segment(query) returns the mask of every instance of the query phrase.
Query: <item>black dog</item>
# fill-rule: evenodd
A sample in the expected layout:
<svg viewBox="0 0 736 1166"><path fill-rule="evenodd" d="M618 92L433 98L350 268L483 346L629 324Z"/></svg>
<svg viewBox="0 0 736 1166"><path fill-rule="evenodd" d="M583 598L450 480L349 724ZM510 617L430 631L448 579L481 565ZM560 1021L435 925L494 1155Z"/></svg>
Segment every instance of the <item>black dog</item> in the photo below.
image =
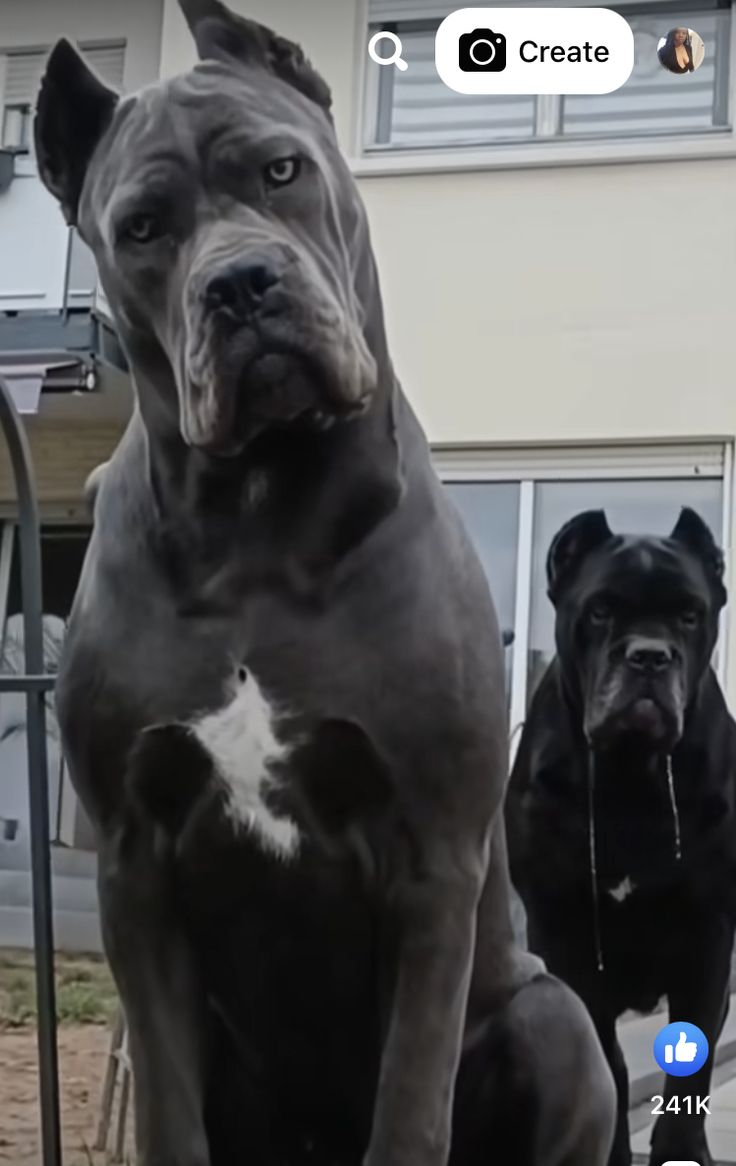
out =
<svg viewBox="0 0 736 1166"><path fill-rule="evenodd" d="M568 522L554 539L547 560L548 594L556 609L556 656L534 696L510 782L506 812L513 879L527 908L530 947L581 995L592 1015L617 1083L619 1113L611 1166L630 1164L627 1075L615 1029L616 1018L629 1008L650 1012L666 994L671 1018L698 1024L710 1040L711 1058L696 1076L666 1078L665 1099L708 1095L714 1047L727 1013L735 912L734 725L710 662L726 597L723 558L708 528L694 511L685 508L669 538L637 538L611 534L603 511L587 511ZM658 1119L653 1135L650 1166L685 1159L711 1164L701 1115L667 1112Z"/></svg>

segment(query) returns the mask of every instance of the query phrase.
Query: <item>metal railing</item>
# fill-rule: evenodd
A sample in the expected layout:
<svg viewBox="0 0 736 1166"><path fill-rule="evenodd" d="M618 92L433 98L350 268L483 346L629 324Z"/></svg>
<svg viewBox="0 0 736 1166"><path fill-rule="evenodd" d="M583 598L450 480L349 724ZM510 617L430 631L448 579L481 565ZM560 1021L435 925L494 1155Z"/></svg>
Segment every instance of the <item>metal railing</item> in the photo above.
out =
<svg viewBox="0 0 736 1166"><path fill-rule="evenodd" d="M45 703L46 694L53 688L56 677L44 674L40 521L31 455L26 433L15 406L8 384L0 376L0 421L11 460L17 496L20 549L20 568L24 634L25 674L18 676L0 676L0 694L10 692L25 694L26 706L34 938L37 996L39 1085L43 1166L62 1166L54 962L54 952Z"/></svg>

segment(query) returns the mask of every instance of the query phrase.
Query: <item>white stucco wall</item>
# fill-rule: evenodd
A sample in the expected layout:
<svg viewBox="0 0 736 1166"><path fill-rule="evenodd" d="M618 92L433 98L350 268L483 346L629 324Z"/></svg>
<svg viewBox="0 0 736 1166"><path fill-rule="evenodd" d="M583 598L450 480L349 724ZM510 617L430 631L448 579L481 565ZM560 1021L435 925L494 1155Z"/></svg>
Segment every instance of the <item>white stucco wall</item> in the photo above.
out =
<svg viewBox="0 0 736 1166"><path fill-rule="evenodd" d="M158 76L161 51L162 0L0 0L0 50L46 48L63 36L76 41L89 42L122 39L127 41L124 80L126 89L133 90Z"/></svg>

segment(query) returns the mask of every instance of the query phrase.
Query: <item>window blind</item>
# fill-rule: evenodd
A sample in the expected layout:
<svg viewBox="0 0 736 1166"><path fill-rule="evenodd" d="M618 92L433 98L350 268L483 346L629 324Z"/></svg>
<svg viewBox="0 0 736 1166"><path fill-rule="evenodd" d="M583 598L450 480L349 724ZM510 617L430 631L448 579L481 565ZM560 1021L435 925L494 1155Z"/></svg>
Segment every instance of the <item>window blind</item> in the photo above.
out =
<svg viewBox="0 0 736 1166"><path fill-rule="evenodd" d="M391 82L391 117L385 121L388 132L387 143L397 147L415 147L480 143L488 140L529 138L534 134L536 105L534 97L525 95L516 96L460 95L448 89L437 77L434 58L434 32L430 30L418 32L408 31L400 24L398 28L404 42L404 55L412 64L406 72L394 70L392 77L384 79Z"/></svg>
<svg viewBox="0 0 736 1166"><path fill-rule="evenodd" d="M368 7L369 24L405 20L443 19L452 12L463 7L483 7L483 5L454 3L449 0L369 0ZM713 0L690 0L680 5L680 20L683 21L683 12L687 11L689 20L694 20L699 10L715 7ZM618 4L609 5L626 15L626 7L641 11L642 5L640 0L621 0ZM651 10L664 9L672 6L672 0L646 0L646 7ZM535 0L529 7L561 7L561 0ZM589 6L591 0L566 0L566 7ZM514 7L516 0L499 0L488 7Z"/></svg>
<svg viewBox="0 0 736 1166"><path fill-rule="evenodd" d="M30 50L26 51L11 51L6 54L5 80L3 94L3 105L35 105L48 50ZM80 46L80 50L88 63L106 83L117 89L122 89L125 57L125 41L97 46Z"/></svg>
<svg viewBox="0 0 736 1166"><path fill-rule="evenodd" d="M684 77L674 76L660 65L657 55L659 41L669 28L683 22L683 15L669 10L661 14L631 15L629 21L634 32L635 48L635 66L630 78L620 90L601 96L576 96L563 98L561 130L565 136L680 132L695 131L728 124L728 53L731 13L728 7L690 15L689 22L705 42L706 50L702 65L693 73Z"/></svg>
<svg viewBox="0 0 736 1166"><path fill-rule="evenodd" d="M622 3L617 6L630 22L635 38L635 65L631 77L621 89L607 95L536 99L531 96L464 96L445 88L437 75L434 62L434 41L437 24L458 5L439 0L369 0L369 20L371 31L389 25L401 35L408 71L384 70L380 80L375 124L366 128L366 147L423 148L479 145L499 142L571 139L582 137L608 138L704 132L729 125L729 72L735 65L730 59L732 5L724 0L695 0L686 14L682 5L671 0L649 0L646 6ZM706 45L704 62L696 72L685 77L673 76L659 65L657 45L668 29L686 21L702 38Z"/></svg>
<svg viewBox="0 0 736 1166"><path fill-rule="evenodd" d="M451 480L516 480L537 479L558 480L723 478L725 462L725 448L722 443L690 442L653 444L643 443L567 446L544 445L528 447L510 446L485 449L471 446L434 446L433 458L440 475Z"/></svg>
<svg viewBox="0 0 736 1166"><path fill-rule="evenodd" d="M390 23L403 20L412 20L443 19L462 4L453 4L444 0L369 0L369 20L370 24Z"/></svg>

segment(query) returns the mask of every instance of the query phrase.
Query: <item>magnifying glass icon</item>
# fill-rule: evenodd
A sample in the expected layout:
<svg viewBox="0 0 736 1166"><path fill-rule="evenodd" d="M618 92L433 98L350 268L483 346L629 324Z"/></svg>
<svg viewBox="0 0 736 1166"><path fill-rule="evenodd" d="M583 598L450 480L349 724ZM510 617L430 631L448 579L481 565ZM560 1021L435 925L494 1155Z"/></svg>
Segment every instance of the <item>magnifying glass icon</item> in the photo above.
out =
<svg viewBox="0 0 736 1166"><path fill-rule="evenodd" d="M374 62L379 65L396 65L401 71L405 71L409 68L402 56L403 47L400 37L393 32L383 31L373 35L369 41L368 50L369 55ZM376 47L383 41L388 41L393 47L393 52L388 56L380 56Z"/></svg>

